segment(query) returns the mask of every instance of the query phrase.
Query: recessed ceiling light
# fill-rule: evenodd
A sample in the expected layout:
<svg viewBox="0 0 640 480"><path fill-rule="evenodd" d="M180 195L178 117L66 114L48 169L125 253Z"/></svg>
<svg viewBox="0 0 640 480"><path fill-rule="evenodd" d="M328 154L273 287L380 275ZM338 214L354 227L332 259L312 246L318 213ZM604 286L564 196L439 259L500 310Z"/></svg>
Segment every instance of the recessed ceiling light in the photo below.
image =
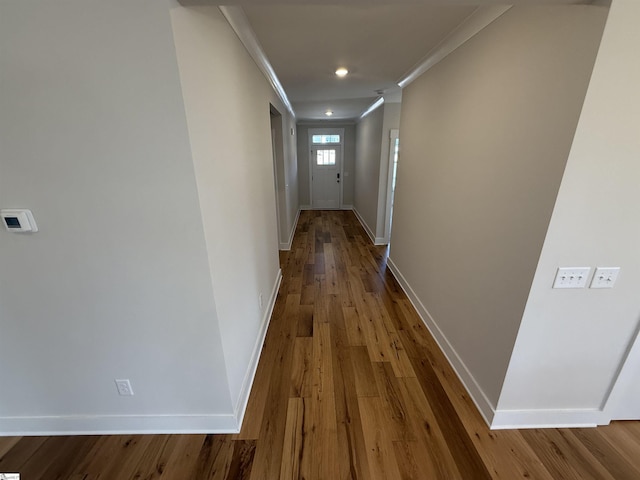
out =
<svg viewBox="0 0 640 480"><path fill-rule="evenodd" d="M336 69L335 73L337 76L342 77L346 76L348 74L348 70L345 68L343 67Z"/></svg>
<svg viewBox="0 0 640 480"><path fill-rule="evenodd" d="M325 113L326 116L332 116L333 114L334 113L330 110L327 110Z"/></svg>

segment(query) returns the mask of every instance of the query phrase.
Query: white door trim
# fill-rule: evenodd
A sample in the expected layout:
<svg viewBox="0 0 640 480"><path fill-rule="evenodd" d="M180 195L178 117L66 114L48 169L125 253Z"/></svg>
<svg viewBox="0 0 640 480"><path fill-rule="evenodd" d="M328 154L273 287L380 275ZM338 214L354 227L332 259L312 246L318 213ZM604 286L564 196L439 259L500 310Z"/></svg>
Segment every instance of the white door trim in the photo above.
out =
<svg viewBox="0 0 640 480"><path fill-rule="evenodd" d="M325 135L340 134L340 145L339 143L341 163L340 164L340 177L339 200L339 204L340 208L343 208L343 196L344 174L344 128L314 128L308 130L309 171L309 188L310 196L309 198L312 210L316 209L313 204L313 183L312 179L313 171L313 157L312 150L313 146L312 139L312 135L327 134ZM327 146L336 146L339 144L327 144Z"/></svg>
<svg viewBox="0 0 640 480"><path fill-rule="evenodd" d="M399 129L391 129L389 133L389 146L388 167L388 171L386 189L386 207L385 212L384 235L384 243L387 244L390 242L391 225L391 215L393 195L392 194L393 168L394 164L395 144L395 139L399 137Z"/></svg>

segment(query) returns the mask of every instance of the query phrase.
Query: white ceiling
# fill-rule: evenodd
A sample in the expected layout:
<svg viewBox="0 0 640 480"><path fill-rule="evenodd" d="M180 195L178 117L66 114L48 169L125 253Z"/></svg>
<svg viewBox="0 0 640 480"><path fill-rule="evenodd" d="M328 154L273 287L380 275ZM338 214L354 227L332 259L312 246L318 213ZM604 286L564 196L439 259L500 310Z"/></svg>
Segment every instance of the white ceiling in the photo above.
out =
<svg viewBox="0 0 640 480"><path fill-rule="evenodd" d="M302 5L242 6L255 34L286 92L299 120L326 119L325 111L330 108L334 113L331 119L355 119L379 97L375 90L384 90L385 101L400 101L400 91L396 82L426 56L425 55L476 9L472 6L445 7L441 6L396 4L392 5ZM342 65L351 72L344 78L338 78L333 72Z"/></svg>

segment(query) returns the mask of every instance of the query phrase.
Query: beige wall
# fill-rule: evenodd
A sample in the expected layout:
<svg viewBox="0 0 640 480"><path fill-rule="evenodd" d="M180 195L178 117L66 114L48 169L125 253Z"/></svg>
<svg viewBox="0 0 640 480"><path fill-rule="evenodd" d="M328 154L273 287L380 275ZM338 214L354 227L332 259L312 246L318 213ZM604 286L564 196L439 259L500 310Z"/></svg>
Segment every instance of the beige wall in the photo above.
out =
<svg viewBox="0 0 640 480"><path fill-rule="evenodd" d="M587 6L514 7L403 90L401 122L401 147L390 258L416 297L432 316L434 328L451 359L455 359L478 403L484 403L485 414L495 408L545 236L598 47L607 9Z"/></svg>
<svg viewBox="0 0 640 480"><path fill-rule="evenodd" d="M355 173L354 208L361 220L365 223L370 235L375 237L377 217L379 185L381 149L384 117L384 105L370 113L358 122L356 130L356 152Z"/></svg>
<svg viewBox="0 0 640 480"><path fill-rule="evenodd" d="M399 128L401 107L400 103L385 103L359 121L356 127L356 160L354 208L369 234L376 243L384 243L385 225L385 217L387 205L387 197L390 131Z"/></svg>
<svg viewBox="0 0 640 480"><path fill-rule="evenodd" d="M309 179L309 159L310 151L308 137L309 129L330 128L344 128L344 133L343 184L343 206L353 206L354 181L355 175L355 125L350 123L330 122L322 122L318 123L305 123L297 125L297 157L298 179L299 204L304 207L311 206Z"/></svg>
<svg viewBox="0 0 640 480"><path fill-rule="evenodd" d="M529 298L499 404L501 410L526 409L601 409L637 328L640 317L640 208L640 98L636 89L640 81L639 33L640 5L636 1L616 0L612 5L590 84ZM554 290L549 288L558 266L620 266L621 272L614 289ZM634 397L617 400L634 402L636 414L640 419L640 393ZM634 365L627 365L634 373L636 386L640 369L640 357L636 356Z"/></svg>

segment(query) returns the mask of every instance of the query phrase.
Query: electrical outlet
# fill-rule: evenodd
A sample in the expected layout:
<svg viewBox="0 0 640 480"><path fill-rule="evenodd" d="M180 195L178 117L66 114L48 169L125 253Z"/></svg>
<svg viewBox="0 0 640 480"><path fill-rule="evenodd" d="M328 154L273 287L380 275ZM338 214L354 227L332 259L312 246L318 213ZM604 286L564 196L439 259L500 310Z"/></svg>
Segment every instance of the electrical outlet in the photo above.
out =
<svg viewBox="0 0 640 480"><path fill-rule="evenodd" d="M558 269L553 286L554 289L565 288L586 288L587 283L591 268L589 267L564 267Z"/></svg>
<svg viewBox="0 0 640 480"><path fill-rule="evenodd" d="M261 292L259 295L259 305L261 312L264 308L263 297L263 295Z"/></svg>
<svg viewBox="0 0 640 480"><path fill-rule="evenodd" d="M620 271L620 267L597 267L593 278L591 283L590 288L613 288L618 276Z"/></svg>
<svg viewBox="0 0 640 480"><path fill-rule="evenodd" d="M115 381L119 395L124 396L133 396L134 394L129 379L116 379Z"/></svg>

